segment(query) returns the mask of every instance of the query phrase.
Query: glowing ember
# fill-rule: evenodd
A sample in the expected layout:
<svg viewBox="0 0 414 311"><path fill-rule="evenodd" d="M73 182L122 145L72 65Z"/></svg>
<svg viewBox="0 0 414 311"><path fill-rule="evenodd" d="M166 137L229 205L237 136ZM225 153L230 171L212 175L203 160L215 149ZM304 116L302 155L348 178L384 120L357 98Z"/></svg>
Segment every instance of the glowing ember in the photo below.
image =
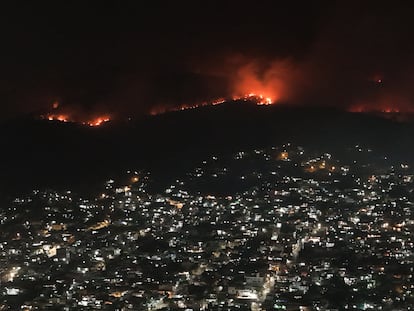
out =
<svg viewBox="0 0 414 311"><path fill-rule="evenodd" d="M178 107L170 107L172 108L164 107L159 107L153 108L150 112L151 115L157 115L162 114L167 112L180 111L195 109L202 107L211 106L215 106L220 105L232 100L235 101L239 101L239 100L252 102L259 106L266 105L271 105L275 103L271 98L261 94L249 93L241 96L234 96L231 98L219 98L210 102L204 102L199 104L187 105L182 105Z"/></svg>
<svg viewBox="0 0 414 311"><path fill-rule="evenodd" d="M250 93L241 97L234 97L235 100L239 99L243 99L252 101L256 101L256 104L259 105L270 105L274 103L272 99L271 98L264 95L262 94Z"/></svg>
<svg viewBox="0 0 414 311"><path fill-rule="evenodd" d="M110 121L110 118L106 117L100 117L98 118L97 118L93 120L85 122L84 124L86 124L90 126L95 127L99 126L106 122Z"/></svg>
<svg viewBox="0 0 414 311"><path fill-rule="evenodd" d="M219 105L225 102L227 100L224 98L220 98L216 100L211 103L211 105Z"/></svg>
<svg viewBox="0 0 414 311"><path fill-rule="evenodd" d="M68 116L66 115L61 114L55 115L56 114L51 114L47 116L47 118L49 121L53 121L68 122L70 121Z"/></svg>
<svg viewBox="0 0 414 311"><path fill-rule="evenodd" d="M391 108L387 108L383 110L382 111L382 112L387 113L399 113L399 110L397 109Z"/></svg>
<svg viewBox="0 0 414 311"><path fill-rule="evenodd" d="M67 122L75 123L79 123L93 127L96 127L101 125L106 122L110 121L110 118L107 116L98 117L90 120L79 122L76 120L64 114L49 114L45 116L41 116L42 119L46 119L50 121L55 121L68 123Z"/></svg>

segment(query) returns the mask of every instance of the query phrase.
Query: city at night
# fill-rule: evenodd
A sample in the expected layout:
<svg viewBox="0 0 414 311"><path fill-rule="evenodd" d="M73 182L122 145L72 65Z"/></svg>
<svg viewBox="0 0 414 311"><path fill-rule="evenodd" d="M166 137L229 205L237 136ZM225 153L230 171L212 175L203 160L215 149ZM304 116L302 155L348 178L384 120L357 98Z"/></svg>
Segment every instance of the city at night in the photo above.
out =
<svg viewBox="0 0 414 311"><path fill-rule="evenodd" d="M13 2L2 4L0 65L0 138L3 145L0 158L0 310L64 310L233 311L240 310L267 311L414 310L414 79L414 6L407 1L201 1Z"/></svg>

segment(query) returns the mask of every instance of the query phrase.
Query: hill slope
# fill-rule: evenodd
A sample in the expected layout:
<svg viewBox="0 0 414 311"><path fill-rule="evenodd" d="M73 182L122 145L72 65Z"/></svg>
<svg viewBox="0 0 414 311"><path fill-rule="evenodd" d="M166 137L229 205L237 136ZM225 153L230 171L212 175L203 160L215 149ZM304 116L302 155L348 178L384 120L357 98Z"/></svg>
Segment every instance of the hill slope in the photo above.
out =
<svg viewBox="0 0 414 311"><path fill-rule="evenodd" d="M325 108L295 108L283 106L258 106L237 102L231 102L220 105L169 113L127 122L111 122L99 128L91 128L75 124L32 120L22 120L5 123L1 125L0 137L2 142L0 169L2 173L0 184L2 191L6 193L41 187L74 187L87 188L127 169L147 169L164 176L172 175L182 167L195 164L205 156L279 144L289 141L316 151L324 150L339 153L347 146L362 144L369 146L385 154L406 160L414 157L414 147L410 140L414 132L413 123L400 123L373 115L351 113Z"/></svg>

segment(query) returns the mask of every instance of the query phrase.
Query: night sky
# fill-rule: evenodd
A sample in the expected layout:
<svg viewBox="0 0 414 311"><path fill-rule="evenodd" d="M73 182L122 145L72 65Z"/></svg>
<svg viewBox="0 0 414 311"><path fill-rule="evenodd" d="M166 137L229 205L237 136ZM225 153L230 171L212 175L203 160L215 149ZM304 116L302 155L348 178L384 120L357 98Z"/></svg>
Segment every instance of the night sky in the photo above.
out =
<svg viewBox="0 0 414 311"><path fill-rule="evenodd" d="M391 109L405 111L414 110L414 93L412 85L414 81L414 27L413 10L407 1L310 1L114 1L110 4L90 1L20 2L15 1L1 7L0 93L3 118L22 114L51 109L54 102L59 102L59 109L85 114L107 113L118 116L143 115L159 108L195 103L251 92L262 92L276 101L296 105L325 105L345 108L349 110L378 110Z"/></svg>

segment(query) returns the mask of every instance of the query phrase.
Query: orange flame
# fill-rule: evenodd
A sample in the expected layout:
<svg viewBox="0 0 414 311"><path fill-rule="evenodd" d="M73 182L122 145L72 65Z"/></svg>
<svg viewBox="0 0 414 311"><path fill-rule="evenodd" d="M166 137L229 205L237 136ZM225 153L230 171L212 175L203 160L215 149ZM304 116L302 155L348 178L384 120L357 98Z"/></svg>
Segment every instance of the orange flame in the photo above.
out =
<svg viewBox="0 0 414 311"><path fill-rule="evenodd" d="M110 117L106 116L102 116L94 118L94 119L83 121L78 121L65 114L48 114L45 116L41 116L42 119L46 119L50 121L55 121L67 123L67 122L78 123L85 125L91 126L92 127L96 127L101 125L106 122L110 121Z"/></svg>
<svg viewBox="0 0 414 311"><path fill-rule="evenodd" d="M234 96L233 98L234 100L238 100L242 99L246 101L247 100L251 101L256 102L257 105L270 105L274 104L274 102L271 97L268 97L261 94L251 93L245 95L240 97Z"/></svg>
<svg viewBox="0 0 414 311"><path fill-rule="evenodd" d="M109 122L110 120L110 118L108 117L99 117L97 118L83 123L92 127L96 127L101 125L106 122Z"/></svg>
<svg viewBox="0 0 414 311"><path fill-rule="evenodd" d="M211 106L215 106L220 105L232 100L237 102L238 100L254 102L255 104L260 106L265 105L271 105L275 102L271 98L261 94L249 93L241 96L234 96L231 98L219 98L210 102L205 102L198 104L194 104L190 105L184 104L177 107L169 107L171 108L159 106L155 107L150 111L150 115L159 115L168 112L181 111L200 108L201 107Z"/></svg>
<svg viewBox="0 0 414 311"><path fill-rule="evenodd" d="M293 82L300 80L300 73L295 65L288 60L283 60L279 61L275 61L263 67L263 64L254 61L242 66L237 70L233 83L233 93L236 98L244 97L250 100L256 100L258 105L267 105L274 104L282 100L289 100L292 95L292 88L295 83Z"/></svg>
<svg viewBox="0 0 414 311"><path fill-rule="evenodd" d="M46 116L49 121L55 121L66 122L70 122L68 115L60 114L50 114Z"/></svg>

